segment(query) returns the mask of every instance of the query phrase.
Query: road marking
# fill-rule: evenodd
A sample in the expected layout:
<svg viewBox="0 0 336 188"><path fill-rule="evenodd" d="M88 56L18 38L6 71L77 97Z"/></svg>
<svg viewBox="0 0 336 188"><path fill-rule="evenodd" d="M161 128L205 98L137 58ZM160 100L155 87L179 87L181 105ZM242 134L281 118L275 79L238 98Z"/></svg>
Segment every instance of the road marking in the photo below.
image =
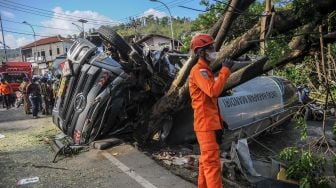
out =
<svg viewBox="0 0 336 188"><path fill-rule="evenodd" d="M113 164L116 166L126 174L136 181L141 185L146 188L158 188L155 186L151 183L138 174L133 170L132 170L126 166L126 165L121 162L116 158L109 153L104 151L104 152L101 153L106 157L104 158L108 159Z"/></svg>

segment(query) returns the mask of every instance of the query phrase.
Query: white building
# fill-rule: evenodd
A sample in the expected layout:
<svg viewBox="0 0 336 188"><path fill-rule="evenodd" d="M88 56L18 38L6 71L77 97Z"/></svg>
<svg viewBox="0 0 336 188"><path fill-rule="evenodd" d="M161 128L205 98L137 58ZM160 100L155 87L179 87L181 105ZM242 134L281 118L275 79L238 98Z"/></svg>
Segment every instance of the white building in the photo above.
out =
<svg viewBox="0 0 336 188"><path fill-rule="evenodd" d="M172 39L169 37L157 34L152 34L145 36L140 40L135 43L148 46L150 49L155 50L161 50L165 47L168 47L171 51L172 43ZM179 51L182 46L182 44L180 41L176 40L174 40L174 44L175 50Z"/></svg>
<svg viewBox="0 0 336 188"><path fill-rule="evenodd" d="M21 48L22 60L27 62L31 62L34 70L34 74L44 74L51 66L52 61L56 58L56 57L66 53L72 44L73 42L72 40L58 36L54 36L52 37L44 38L37 41L24 46Z"/></svg>

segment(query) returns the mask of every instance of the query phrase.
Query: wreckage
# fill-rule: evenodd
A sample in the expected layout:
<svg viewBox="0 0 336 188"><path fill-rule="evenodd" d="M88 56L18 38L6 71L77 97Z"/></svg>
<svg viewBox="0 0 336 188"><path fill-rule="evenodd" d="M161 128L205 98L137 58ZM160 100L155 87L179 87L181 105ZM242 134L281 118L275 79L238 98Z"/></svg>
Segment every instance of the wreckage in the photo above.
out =
<svg viewBox="0 0 336 188"><path fill-rule="evenodd" d="M158 132L162 141L178 140L178 134L174 134L175 128L185 128L190 131L192 124L192 114L190 110L190 102L187 79L191 68L197 60L192 56L180 66L169 61L169 54L162 52L158 59L153 58L152 53L136 44L128 44L116 33L103 26L98 32L96 39L90 40L78 39L68 52L68 56L63 71L63 76L58 94L57 102L53 111L53 121L63 132L72 138L77 145L87 144L103 136L128 133L133 133L136 140L141 144L146 144ZM236 108L243 111L253 106L253 112L237 114L235 118L222 109L222 116L227 119L227 133L241 137L247 137L254 136L265 130L290 118L290 114L295 111L294 106L296 98L288 81L277 78L261 77L266 82L272 82L274 87L287 88L278 90L276 94L268 87L253 84L258 93L246 92L244 97L239 95L239 89L249 88L249 80L261 75L272 69L303 58L317 46L319 38L311 37L308 43L306 39L315 28L319 20L325 15L334 10L333 0L316 1L310 0L307 5L314 7L315 11L319 13L314 21L308 22L301 19L299 15L289 11L278 12L272 16L274 36L298 28L304 35L293 36L292 40L288 45L290 51L282 58L273 63L268 61L267 57L261 58L246 66L241 67L231 75L224 89L226 96L220 99L220 104ZM260 23L257 23L243 35L234 39L223 48L222 43L232 23L239 15L233 11L225 11L223 15L209 32L216 40L216 47L220 55L212 67L214 72L218 71L222 58L238 58L247 51L253 48L255 43L259 42ZM121 61L116 61L96 49L103 42L112 44L117 50ZM232 0L229 5L242 11L247 9L254 1L250 0L246 1ZM261 102L245 102L259 93L262 98ZM264 107L262 100L274 102L274 106ZM179 70L177 74L171 74L170 67L177 67ZM180 134L188 140L193 140L192 135ZM328 33L325 37L327 42L333 41ZM238 92L232 92L232 96L227 95L229 90ZM181 126L176 127L177 123L186 122ZM179 118L184 112L188 115ZM234 122L239 117L242 121ZM259 113L258 106L262 109ZM232 117L233 123L229 122Z"/></svg>
<svg viewBox="0 0 336 188"><path fill-rule="evenodd" d="M185 62L178 59L172 60L173 54L165 51L159 52L153 52L138 44L129 44L115 32L106 27L101 27L95 36L88 39L78 39L68 52L66 62L62 72L62 78L55 107L53 111L53 122L67 135L72 138L76 145L86 145L94 141L105 137L125 134L130 135L140 144L147 145L155 138L168 145L176 145L197 142L193 130L193 113L191 108L188 87L188 76L191 68L196 62L196 58L191 55ZM295 30L301 34L293 36L288 45L288 50L283 57L271 62L267 57L261 57L247 64L240 63L236 65L224 88L223 94L218 101L221 115L225 121L224 126L224 132L221 149L225 149L232 144L230 160L235 161L236 166L242 169L239 161L250 163L247 155L243 161L245 150L246 140L240 140L240 147L231 141L254 137L265 131L279 125L286 124L297 110L297 103L296 88L287 80L278 77L260 76L271 70L291 62L301 61L304 57L320 47L319 42L320 38L312 35L323 17L335 10L334 0L307 0L305 5L311 8L304 9L305 14L298 14L289 10L274 12L268 16L271 20L267 33L274 37ZM222 46L232 23L240 14L232 9L237 9L243 12L255 1L252 0L231 0L227 9L222 16L209 32L216 40L216 49L220 55L212 66L213 72L217 72L221 66L222 59L227 58L237 59L250 50L255 48L260 41L260 25L259 20L245 33ZM118 58L111 57L97 48L103 43L106 47L109 43L117 49ZM335 41L335 32L321 35L325 43ZM302 19L302 15L313 15L312 8L318 13L313 20ZM226 167L229 171L236 168Z"/></svg>
<svg viewBox="0 0 336 188"><path fill-rule="evenodd" d="M97 46L88 40L84 39L78 39L69 50L63 70L63 75L58 93L57 101L53 110L53 122L67 135L73 139L76 145L85 145L96 140L107 136L133 133L141 129L143 116L148 112L158 99L166 93L182 64L182 61L170 61L172 55L165 51L160 52L143 49L136 44L129 46L117 33L103 26L99 31L99 39L95 38L95 43L99 45L103 42L109 42L115 45L127 47L129 51L120 52L121 59L119 63L103 52L99 51ZM225 141L229 143L234 140L243 137L256 135L271 127L282 123L291 118L291 114L295 112L297 100L295 88L286 80L276 77L258 77L233 89L223 97L218 100L221 114L225 121ZM170 144L178 144L196 142L193 130L193 113L191 108L187 108L177 115L173 115L166 119L162 128L158 131L161 141Z"/></svg>

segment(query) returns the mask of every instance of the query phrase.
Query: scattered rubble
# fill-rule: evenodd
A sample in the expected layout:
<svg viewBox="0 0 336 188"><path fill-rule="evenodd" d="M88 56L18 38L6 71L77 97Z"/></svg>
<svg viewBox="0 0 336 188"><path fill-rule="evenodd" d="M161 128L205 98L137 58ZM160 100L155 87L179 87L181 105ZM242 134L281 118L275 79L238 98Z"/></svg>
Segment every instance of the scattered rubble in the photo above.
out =
<svg viewBox="0 0 336 188"><path fill-rule="evenodd" d="M31 177L27 178L21 179L17 181L17 185L24 185L28 184L35 183L39 182L39 177Z"/></svg>

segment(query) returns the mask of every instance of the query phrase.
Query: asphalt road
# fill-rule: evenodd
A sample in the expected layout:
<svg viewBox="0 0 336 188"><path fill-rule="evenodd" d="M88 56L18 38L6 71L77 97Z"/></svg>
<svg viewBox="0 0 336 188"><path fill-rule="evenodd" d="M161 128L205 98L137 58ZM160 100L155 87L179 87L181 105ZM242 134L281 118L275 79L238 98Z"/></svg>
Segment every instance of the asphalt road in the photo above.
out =
<svg viewBox="0 0 336 188"><path fill-rule="evenodd" d="M31 119L31 116L25 115L22 109L18 109L14 108L7 110L0 108L0 187L16 187L19 180L30 177L39 177L38 182L28 184L24 187L107 187L126 188L130 187L134 188L139 187L167 187L171 188L176 187L194 187L196 186L176 176L166 169L160 166L150 158L130 145L124 144L102 151L92 149L70 157L65 158L59 157L57 163L52 163L55 154L50 145L46 143L44 138L53 137L61 132L52 124L50 115L49 117L43 116L37 119ZM1 139L1 135L6 136Z"/></svg>

